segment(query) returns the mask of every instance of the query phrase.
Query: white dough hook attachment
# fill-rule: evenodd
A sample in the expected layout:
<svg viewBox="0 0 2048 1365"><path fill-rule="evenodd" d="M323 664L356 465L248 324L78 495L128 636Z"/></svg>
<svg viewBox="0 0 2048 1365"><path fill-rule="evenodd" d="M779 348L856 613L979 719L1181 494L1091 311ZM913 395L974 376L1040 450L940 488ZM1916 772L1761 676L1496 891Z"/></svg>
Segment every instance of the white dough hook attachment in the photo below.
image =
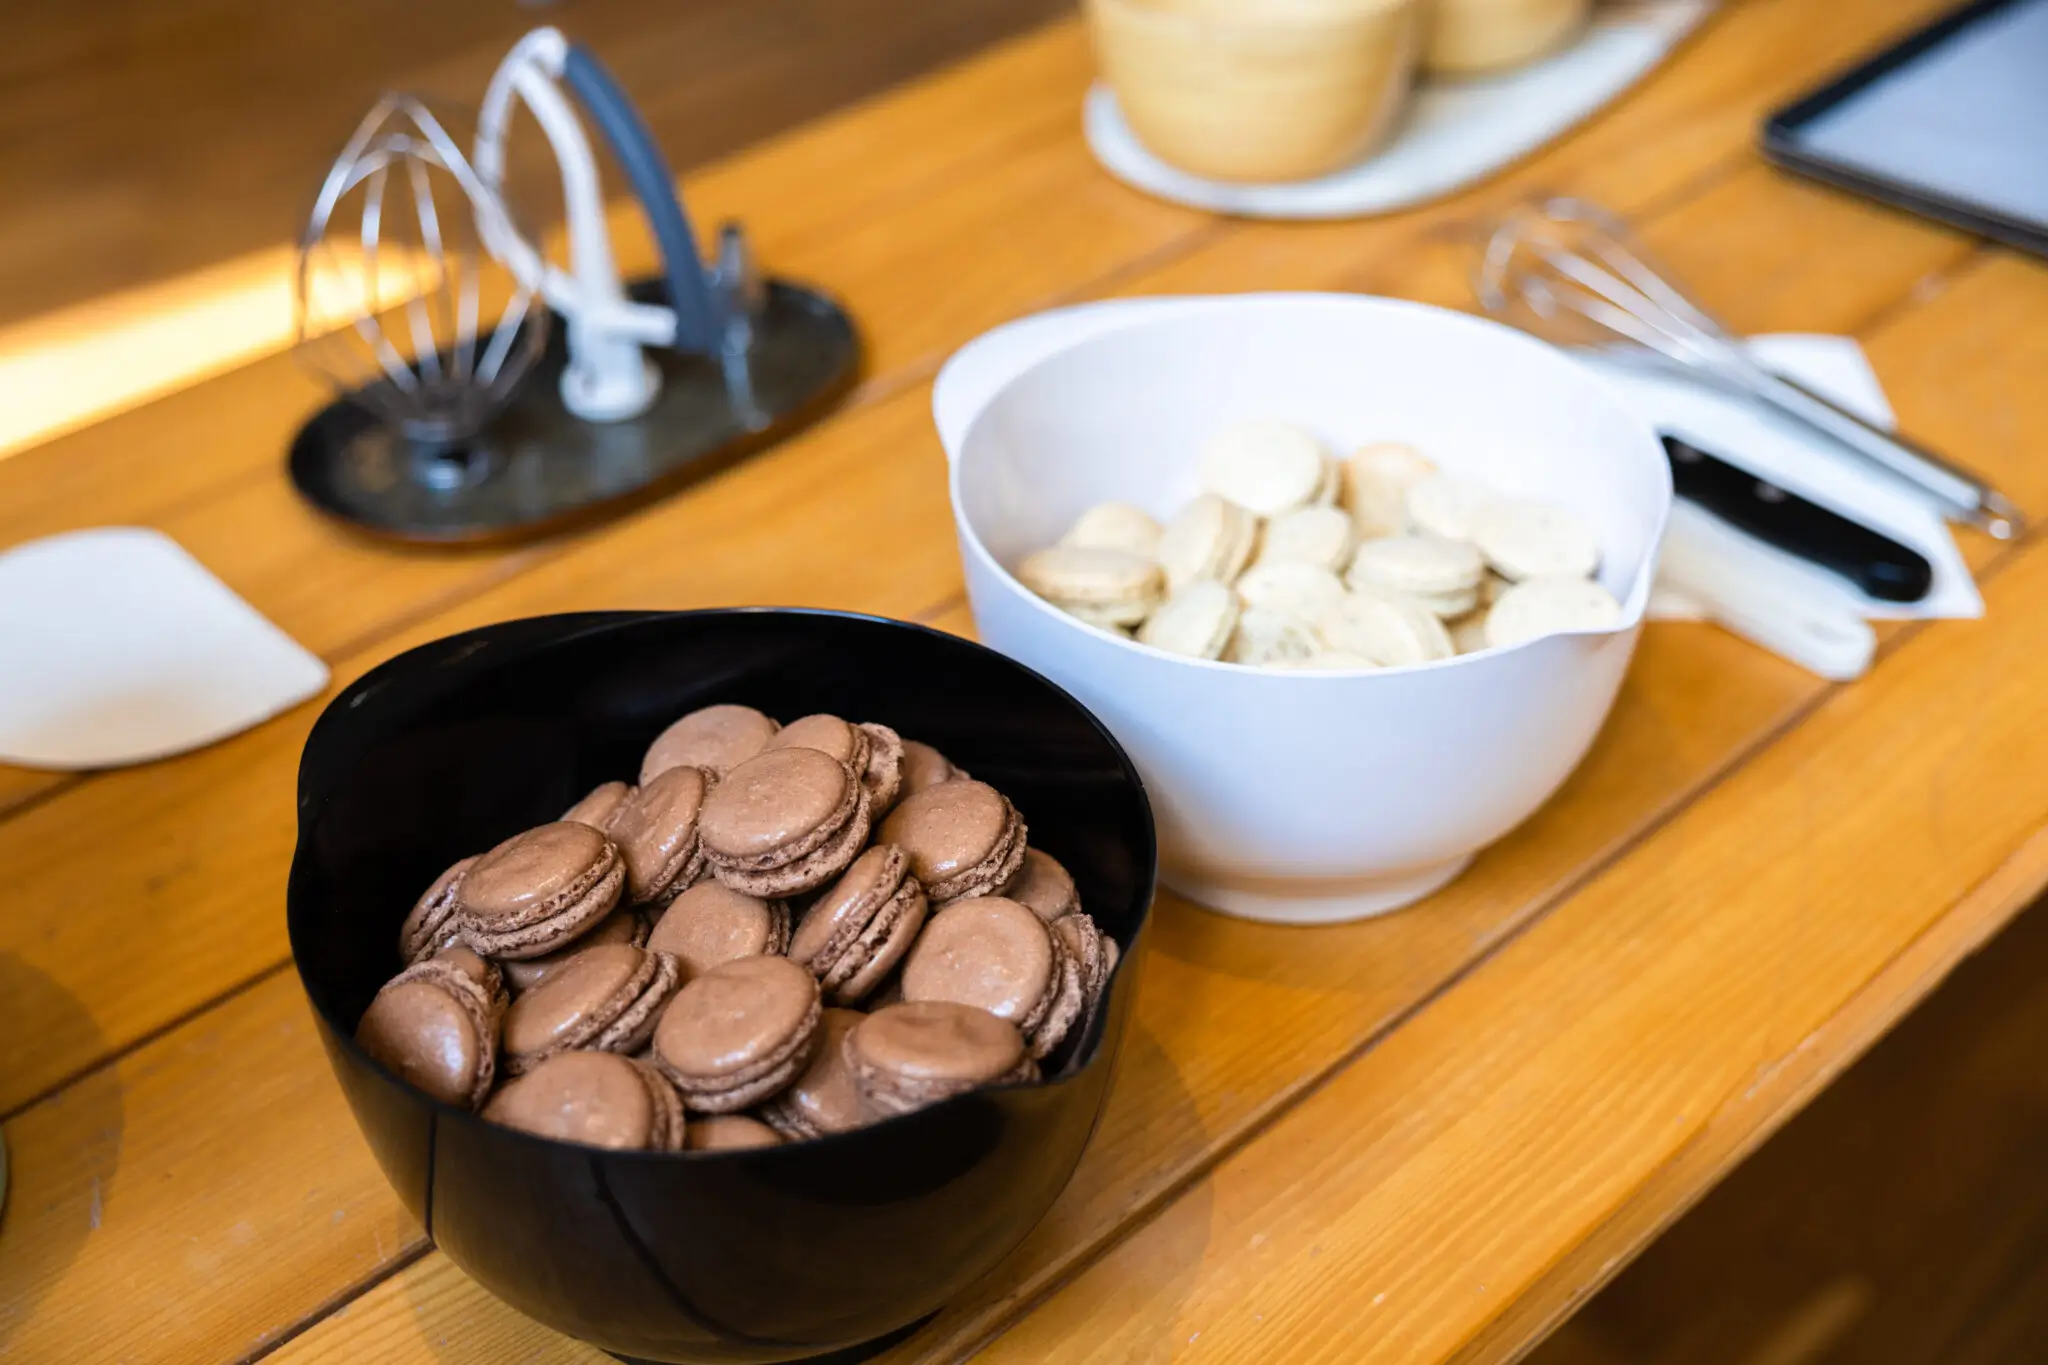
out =
<svg viewBox="0 0 2048 1365"><path fill-rule="evenodd" d="M578 418L616 422L646 411L660 391L659 371L641 351L651 345L719 356L731 323L731 308L707 280L689 221L676 197L669 167L629 101L596 58L549 26L523 36L493 74L480 113L473 163L484 184L500 190L505 173L505 144L516 96L532 113L554 153L561 175L569 238L569 271L553 265L504 218L483 226L487 244L523 284L539 293L568 323L569 363L560 383L564 403ZM611 248L596 160L571 96L600 130L638 197L663 255L669 306L639 302L626 296Z"/></svg>

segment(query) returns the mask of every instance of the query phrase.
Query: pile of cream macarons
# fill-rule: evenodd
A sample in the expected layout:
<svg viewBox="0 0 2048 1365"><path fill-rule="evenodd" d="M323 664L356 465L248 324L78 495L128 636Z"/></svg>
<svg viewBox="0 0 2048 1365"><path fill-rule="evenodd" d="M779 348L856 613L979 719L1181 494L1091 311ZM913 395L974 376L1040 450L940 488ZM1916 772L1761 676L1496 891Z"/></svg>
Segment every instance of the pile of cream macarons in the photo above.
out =
<svg viewBox="0 0 2048 1365"><path fill-rule="evenodd" d="M1343 670L1413 666L1561 632L1610 628L1620 621L1621 606L1597 580L1601 549L1592 529L1563 508L1506 496L1475 480L1443 472L1413 447L1382 441L1338 459L1314 433L1287 422L1260 420L1218 431L1202 452L1203 491L1165 523L1127 503L1105 503L1084 511L1058 542L1023 559L1016 574L1028 589L1085 623L1176 655L1268 668Z"/></svg>

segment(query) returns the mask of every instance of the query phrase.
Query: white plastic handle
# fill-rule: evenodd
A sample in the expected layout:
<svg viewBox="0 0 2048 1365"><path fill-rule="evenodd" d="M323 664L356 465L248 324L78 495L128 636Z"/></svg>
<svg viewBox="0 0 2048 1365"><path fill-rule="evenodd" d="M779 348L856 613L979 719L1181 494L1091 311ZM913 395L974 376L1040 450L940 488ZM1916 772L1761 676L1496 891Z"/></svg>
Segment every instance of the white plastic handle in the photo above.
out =
<svg viewBox="0 0 2048 1365"><path fill-rule="evenodd" d="M1659 565L1659 579L1700 605L1713 621L1823 678L1842 682L1862 676L1874 661L1875 633L1867 621L1844 606L1813 593L1804 582L1771 564L1767 551L1738 546L1697 534L1686 517L1674 517L1668 527Z"/></svg>

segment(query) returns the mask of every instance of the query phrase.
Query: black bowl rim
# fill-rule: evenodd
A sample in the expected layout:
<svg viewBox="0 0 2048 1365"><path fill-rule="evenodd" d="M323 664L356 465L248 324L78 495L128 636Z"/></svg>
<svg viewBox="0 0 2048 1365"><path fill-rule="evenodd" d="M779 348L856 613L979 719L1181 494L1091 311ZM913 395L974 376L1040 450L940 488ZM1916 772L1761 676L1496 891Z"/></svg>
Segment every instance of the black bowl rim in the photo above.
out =
<svg viewBox="0 0 2048 1365"><path fill-rule="evenodd" d="M1128 977L1136 947L1150 921L1158 890L1157 832L1148 791L1125 748L1093 712L1061 686L1029 666L982 643L919 623L867 613L812 607L745 606L672 610L600 611L544 614L495 622L419 644L368 670L325 705L302 749L300 787L304 779L304 758L330 719L344 716L346 704L399 666L428 651L450 651L480 636L545 622L576 623L581 627L543 646L552 649L596 634L657 619L770 615L834 619L918 634L980 652L1036 681L1064 701L1098 733L1116 757L1144 815L1143 873L1137 897L1137 921L1104 986L1102 1005L1093 1012L1065 1075L984 1087L852 1130L763 1147L667 1151L604 1147L542 1136L484 1120L480 1112L449 1104L410 1084L360 1047L352 1031L333 1016L313 988L301 958L287 884L287 924L293 967L308 1001L338 1047L433 1111L437 1117L477 1125L498 1139L596 1154L629 1162L774 1160L778 1153L847 1144L999 1092L1058 1089L1081 1079L1083 1073L1113 1060L1099 1055L1111 996ZM300 791L292 870L297 870L308 814Z"/></svg>

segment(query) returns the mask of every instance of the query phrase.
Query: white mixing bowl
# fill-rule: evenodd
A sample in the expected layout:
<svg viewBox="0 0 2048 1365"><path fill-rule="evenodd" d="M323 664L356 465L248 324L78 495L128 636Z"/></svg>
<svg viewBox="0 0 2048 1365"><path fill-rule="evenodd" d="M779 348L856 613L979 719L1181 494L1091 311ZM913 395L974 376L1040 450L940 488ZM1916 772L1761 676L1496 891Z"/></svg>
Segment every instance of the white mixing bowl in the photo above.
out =
<svg viewBox="0 0 2048 1365"><path fill-rule="evenodd" d="M1558 350L1504 327L1450 311L1399 301L1340 295L1250 295L1098 304L1025 319L974 341L949 362L934 392L969 594L981 640L1056 680L1097 713L1133 756L1155 803L1164 880L1189 898L1239 915L1289 922L1329 922L1385 912L1426 896L1542 805L1583 757L1607 714L1635 644L1672 495L1668 467L1655 433L1598 378ZM1604 555L1599 577L1625 608L1614 630L1554 636L1412 668L1332 673L1268 671L1168 655L1084 625L1026 590L1010 571L1025 555L1054 541L1083 509L1107 499L1131 502L1164 519L1198 492L1198 451L1219 427L1256 416L1305 424L1341 453L1374 439L1410 442L1443 468L1570 509L1596 530Z"/></svg>

